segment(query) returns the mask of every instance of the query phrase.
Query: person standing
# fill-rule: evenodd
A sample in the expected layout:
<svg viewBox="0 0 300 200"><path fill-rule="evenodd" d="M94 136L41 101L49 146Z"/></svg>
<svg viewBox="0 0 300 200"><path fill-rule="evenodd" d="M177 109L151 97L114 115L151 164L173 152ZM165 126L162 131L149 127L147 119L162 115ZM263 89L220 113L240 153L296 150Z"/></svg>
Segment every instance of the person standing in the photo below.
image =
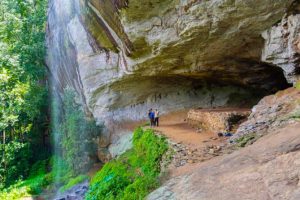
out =
<svg viewBox="0 0 300 200"><path fill-rule="evenodd" d="M151 108L148 113L148 115L150 122L150 127L154 126L155 115L153 111L152 112L152 108Z"/></svg>
<svg viewBox="0 0 300 200"><path fill-rule="evenodd" d="M158 127L159 125L159 112L157 108L154 113L154 125Z"/></svg>

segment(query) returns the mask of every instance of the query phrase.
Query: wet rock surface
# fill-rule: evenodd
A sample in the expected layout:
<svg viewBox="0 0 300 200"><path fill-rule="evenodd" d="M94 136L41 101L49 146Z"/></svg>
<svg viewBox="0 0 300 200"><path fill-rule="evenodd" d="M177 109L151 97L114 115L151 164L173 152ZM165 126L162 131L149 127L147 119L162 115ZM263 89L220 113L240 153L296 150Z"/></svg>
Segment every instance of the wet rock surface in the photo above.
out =
<svg viewBox="0 0 300 200"><path fill-rule="evenodd" d="M70 189L54 198L54 200L84 200L85 195L88 190L89 182L87 181L84 182L76 185Z"/></svg>

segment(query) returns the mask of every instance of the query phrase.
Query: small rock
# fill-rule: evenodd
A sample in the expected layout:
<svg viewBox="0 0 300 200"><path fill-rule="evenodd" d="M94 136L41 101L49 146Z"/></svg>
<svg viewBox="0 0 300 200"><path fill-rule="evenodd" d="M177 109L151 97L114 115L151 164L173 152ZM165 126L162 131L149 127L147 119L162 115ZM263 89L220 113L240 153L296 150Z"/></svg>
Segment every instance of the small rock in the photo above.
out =
<svg viewBox="0 0 300 200"><path fill-rule="evenodd" d="M210 150L209 148L209 153L212 154L216 153L215 152L215 151L212 147Z"/></svg>
<svg viewBox="0 0 300 200"><path fill-rule="evenodd" d="M181 160L180 162L180 166L184 166L187 162L186 160Z"/></svg>
<svg viewBox="0 0 300 200"><path fill-rule="evenodd" d="M194 160L188 160L189 165L190 164L194 163Z"/></svg>

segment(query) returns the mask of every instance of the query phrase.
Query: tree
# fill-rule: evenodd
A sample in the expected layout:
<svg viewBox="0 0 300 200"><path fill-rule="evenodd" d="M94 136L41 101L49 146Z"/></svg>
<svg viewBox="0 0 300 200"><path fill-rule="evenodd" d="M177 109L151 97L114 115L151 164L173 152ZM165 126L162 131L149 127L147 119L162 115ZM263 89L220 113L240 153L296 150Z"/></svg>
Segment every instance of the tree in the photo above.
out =
<svg viewBox="0 0 300 200"><path fill-rule="evenodd" d="M0 3L0 137L1 139L0 148L2 152L0 155L0 185L7 185L18 179L26 176L28 171L29 164L34 161L33 151L35 147L39 147L37 138L42 136L45 129L47 103L46 68L44 63L45 51L45 32L46 10L47 0L1 0Z"/></svg>

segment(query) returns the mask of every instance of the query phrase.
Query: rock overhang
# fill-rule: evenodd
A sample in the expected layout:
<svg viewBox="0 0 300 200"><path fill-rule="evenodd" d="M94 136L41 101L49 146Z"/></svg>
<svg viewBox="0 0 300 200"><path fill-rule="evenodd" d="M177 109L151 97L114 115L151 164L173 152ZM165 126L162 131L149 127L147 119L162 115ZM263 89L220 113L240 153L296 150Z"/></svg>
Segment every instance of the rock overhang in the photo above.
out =
<svg viewBox="0 0 300 200"><path fill-rule="evenodd" d="M289 86L281 70L275 62L261 62L261 53L265 43L261 33L269 28L282 18L292 4L293 0L270 1L272 0L256 1L203 0L169 1L171 0L158 1L150 0L144 1L128 0L101 1L91 0L78 0L66 13L50 11L49 33L58 36L56 27L64 27L60 38L48 38L50 49L54 56L51 60L57 60L50 65L52 73L57 74L61 87L68 85L75 87L84 98L89 109L100 122L104 117L121 120L125 118L139 119L131 115L141 115L145 118L144 112L149 107L156 107L161 105L165 112L184 108L201 106L225 106L233 94L237 96L246 96L250 99L256 99L267 93L271 93ZM212 95L216 92L214 99L223 99L211 103ZM71 1L66 0L66 5L72 5ZM62 48L57 51L59 45Z"/></svg>

